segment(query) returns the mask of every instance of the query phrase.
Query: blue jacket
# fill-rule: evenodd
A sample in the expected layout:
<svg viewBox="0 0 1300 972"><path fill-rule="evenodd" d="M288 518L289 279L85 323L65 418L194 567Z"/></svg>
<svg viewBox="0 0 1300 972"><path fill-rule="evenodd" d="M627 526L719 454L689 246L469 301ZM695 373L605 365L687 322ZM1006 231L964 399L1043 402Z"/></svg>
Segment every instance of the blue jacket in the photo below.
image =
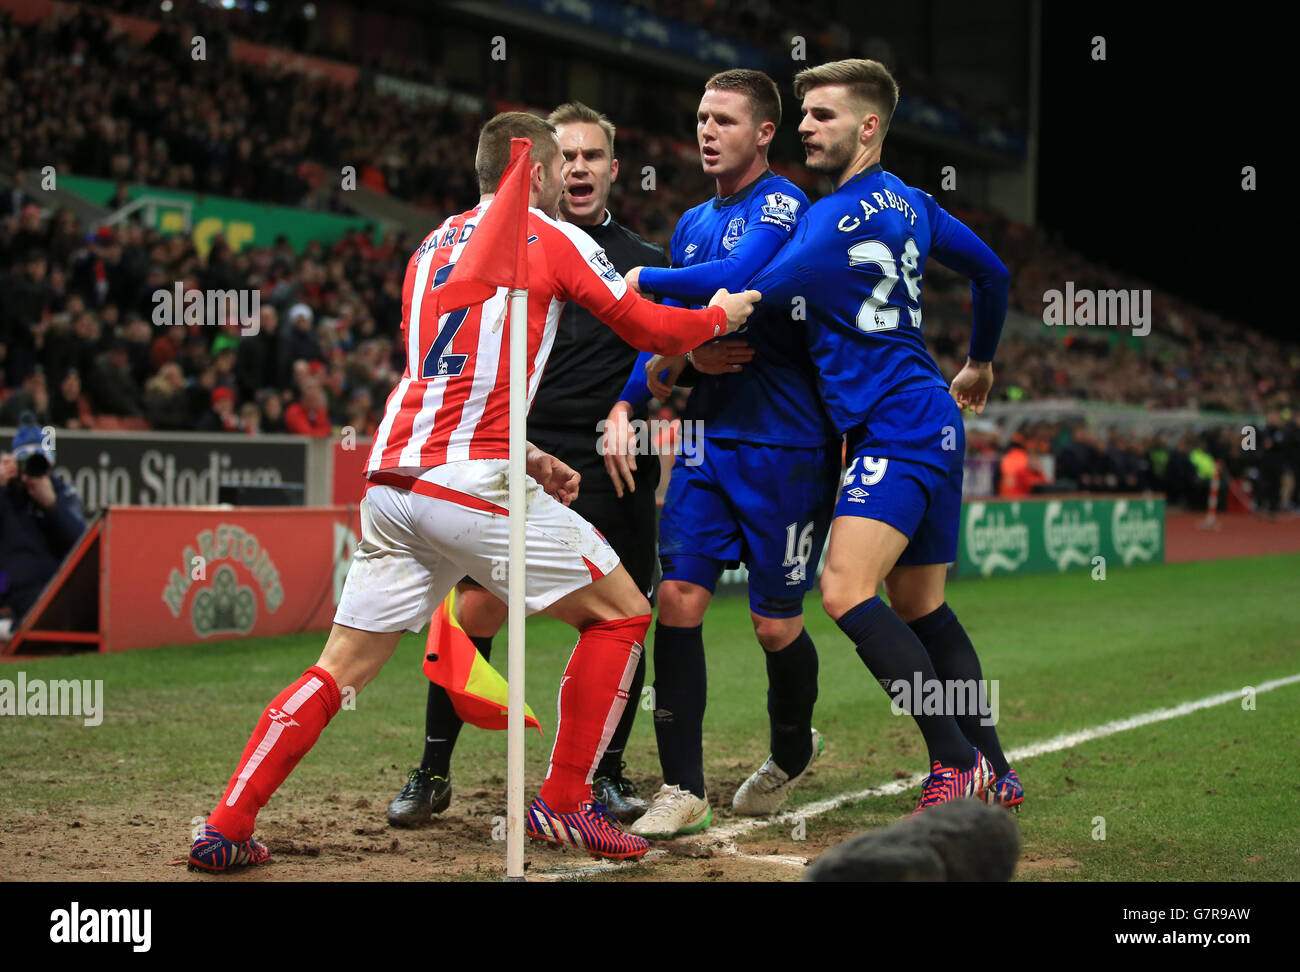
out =
<svg viewBox="0 0 1300 972"><path fill-rule="evenodd" d="M20 477L14 477L0 492L0 605L12 606L16 625L57 570L63 559L80 538L86 527L80 498L74 488L57 475L50 475L57 496L54 506L47 510L32 500Z"/></svg>

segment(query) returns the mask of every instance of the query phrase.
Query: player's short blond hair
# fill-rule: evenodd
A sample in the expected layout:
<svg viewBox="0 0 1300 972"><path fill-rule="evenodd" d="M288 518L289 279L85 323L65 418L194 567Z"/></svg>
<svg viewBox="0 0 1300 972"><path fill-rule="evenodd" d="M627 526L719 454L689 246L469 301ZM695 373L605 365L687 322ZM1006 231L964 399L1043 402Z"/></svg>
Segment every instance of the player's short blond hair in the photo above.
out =
<svg viewBox="0 0 1300 972"><path fill-rule="evenodd" d="M475 169L481 194L494 193L510 161L512 137L531 139L530 162L549 166L559 150L553 125L537 116L526 112L504 112L496 115L485 124L480 133L475 161Z"/></svg>
<svg viewBox="0 0 1300 972"><path fill-rule="evenodd" d="M705 90L735 90L745 95L750 105L752 118L758 123L769 121L779 127L782 110L779 90L775 82L763 72L750 69L732 69L717 73L706 81Z"/></svg>
<svg viewBox="0 0 1300 972"><path fill-rule="evenodd" d="M607 137L610 158L614 158L614 149L616 128L604 113L599 112L583 103L575 101L563 104L554 109L548 117L546 121L557 129L562 125L576 123L588 123L598 125Z"/></svg>
<svg viewBox="0 0 1300 972"><path fill-rule="evenodd" d="M874 109L881 119L881 138L888 130L899 98L899 86L889 70L881 63L874 60L856 58L830 62L802 70L794 76L794 93L801 100L810 89L831 85L845 85L853 97Z"/></svg>

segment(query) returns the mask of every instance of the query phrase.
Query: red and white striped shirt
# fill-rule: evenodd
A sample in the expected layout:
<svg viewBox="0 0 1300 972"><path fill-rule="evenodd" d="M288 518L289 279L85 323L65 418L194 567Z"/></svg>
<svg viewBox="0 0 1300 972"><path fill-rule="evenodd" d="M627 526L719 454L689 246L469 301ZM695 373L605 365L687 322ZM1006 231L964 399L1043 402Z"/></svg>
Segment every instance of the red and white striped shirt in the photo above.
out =
<svg viewBox="0 0 1300 972"><path fill-rule="evenodd" d="M508 458L509 406L509 342L504 320L508 306L508 290L503 286L484 303L437 317L431 291L444 282L491 201L447 220L425 239L409 260L404 282L402 331L407 353L405 374L389 396L366 467L367 473L396 468L425 468L463 459ZM528 270L527 400L530 408L551 348L563 303L574 299L637 349L668 355L688 351L726 331L726 313L719 307L695 310L658 305L639 297L618 274L599 245L576 225L555 221L536 209L528 210Z"/></svg>

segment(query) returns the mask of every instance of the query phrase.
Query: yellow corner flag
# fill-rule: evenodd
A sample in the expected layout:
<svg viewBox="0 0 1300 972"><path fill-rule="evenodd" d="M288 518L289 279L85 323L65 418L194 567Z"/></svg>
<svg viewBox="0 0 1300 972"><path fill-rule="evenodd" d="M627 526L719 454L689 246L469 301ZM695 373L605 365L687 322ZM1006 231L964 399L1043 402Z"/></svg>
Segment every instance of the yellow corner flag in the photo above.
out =
<svg viewBox="0 0 1300 972"><path fill-rule="evenodd" d="M508 683L478 651L455 617L455 591L454 587L432 616L426 647L426 658L423 669L427 677L447 691L457 715L464 721L485 729L503 730L507 728L508 700ZM535 727L543 735L540 723L530 707L525 704L525 726Z"/></svg>

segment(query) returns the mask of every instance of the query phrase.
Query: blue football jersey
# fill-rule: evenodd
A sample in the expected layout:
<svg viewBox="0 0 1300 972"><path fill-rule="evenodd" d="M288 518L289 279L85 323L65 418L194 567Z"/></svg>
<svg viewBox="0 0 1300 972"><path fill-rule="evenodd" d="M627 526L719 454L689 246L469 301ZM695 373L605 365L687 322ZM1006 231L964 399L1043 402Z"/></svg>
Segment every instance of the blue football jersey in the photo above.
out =
<svg viewBox="0 0 1300 972"><path fill-rule="evenodd" d="M706 437L779 445L817 447L837 437L818 394L815 368L800 330L791 326L789 312L776 307L758 308L737 335L749 341L756 354L738 372L721 375L700 375L689 398L684 417L702 421ZM699 268L698 274L647 268L642 273L642 285L658 295L674 298L691 306L703 306L720 286L736 292L788 240L809 200L792 182L769 171L733 196L712 199L684 213L675 229L669 250L673 268ZM749 234L769 234L770 246L754 248ZM763 254L761 262L747 266L746 250Z"/></svg>
<svg viewBox="0 0 1300 972"><path fill-rule="evenodd" d="M748 285L763 292L763 303L807 318L806 336L826 406L837 429L845 433L867 421L880 399L891 393L947 385L925 343L922 333L922 286L925 267L930 256L971 279L974 317L971 358L991 361L1006 311L1010 275L1000 260L967 226L940 207L931 195L909 186L876 164L808 208L789 242Z"/></svg>

